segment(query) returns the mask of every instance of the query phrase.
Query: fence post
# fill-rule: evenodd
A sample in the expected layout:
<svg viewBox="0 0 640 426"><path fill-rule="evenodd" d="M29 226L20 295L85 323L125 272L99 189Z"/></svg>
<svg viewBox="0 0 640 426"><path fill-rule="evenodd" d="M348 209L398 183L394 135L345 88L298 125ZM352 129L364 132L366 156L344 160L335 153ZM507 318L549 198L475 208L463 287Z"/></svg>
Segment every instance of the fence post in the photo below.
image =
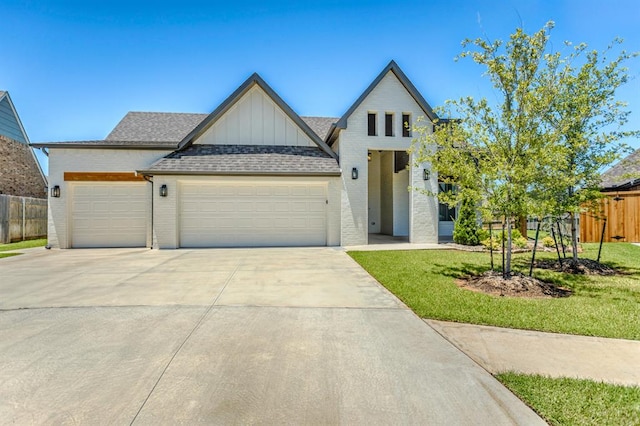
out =
<svg viewBox="0 0 640 426"><path fill-rule="evenodd" d="M22 200L22 241L26 241L26 198L23 197Z"/></svg>

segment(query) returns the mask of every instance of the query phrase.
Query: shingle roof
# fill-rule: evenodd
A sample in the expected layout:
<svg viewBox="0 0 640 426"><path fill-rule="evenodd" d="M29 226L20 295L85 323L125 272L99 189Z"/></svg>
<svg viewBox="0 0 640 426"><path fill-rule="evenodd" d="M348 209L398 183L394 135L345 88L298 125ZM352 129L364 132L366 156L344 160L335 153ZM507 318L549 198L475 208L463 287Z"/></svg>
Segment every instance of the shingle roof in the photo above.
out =
<svg viewBox="0 0 640 426"><path fill-rule="evenodd" d="M638 149L622 160L617 164L602 174L602 183L601 187L604 189L612 189L620 187L631 186L640 183L640 149Z"/></svg>
<svg viewBox="0 0 640 426"><path fill-rule="evenodd" d="M336 160L321 149L316 147L282 146L228 145L214 145L194 144L182 150L173 152L155 163L147 170L138 171L147 174L164 174L259 175L340 175L340 169Z"/></svg>
<svg viewBox="0 0 640 426"><path fill-rule="evenodd" d="M209 114L176 113L146 112L128 112L125 116L116 126L106 138L106 140L154 142L157 141L161 142L172 141L179 142L201 122Z"/></svg>
<svg viewBox="0 0 640 426"><path fill-rule="evenodd" d="M327 117L305 117L301 116L300 118L317 134L320 139L324 140L328 133L331 128L331 126L339 120L339 118Z"/></svg>

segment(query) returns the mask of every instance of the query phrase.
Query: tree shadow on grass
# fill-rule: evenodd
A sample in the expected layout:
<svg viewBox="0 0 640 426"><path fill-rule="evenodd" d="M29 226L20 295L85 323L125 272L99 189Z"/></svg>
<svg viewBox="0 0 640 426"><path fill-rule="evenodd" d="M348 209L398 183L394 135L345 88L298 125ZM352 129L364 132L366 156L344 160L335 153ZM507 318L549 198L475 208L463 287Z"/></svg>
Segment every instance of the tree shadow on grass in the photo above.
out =
<svg viewBox="0 0 640 426"><path fill-rule="evenodd" d="M432 272L438 274L456 279L480 275L490 269L488 265L480 265L473 263L468 263L464 262L458 265L442 264L437 263L432 265Z"/></svg>

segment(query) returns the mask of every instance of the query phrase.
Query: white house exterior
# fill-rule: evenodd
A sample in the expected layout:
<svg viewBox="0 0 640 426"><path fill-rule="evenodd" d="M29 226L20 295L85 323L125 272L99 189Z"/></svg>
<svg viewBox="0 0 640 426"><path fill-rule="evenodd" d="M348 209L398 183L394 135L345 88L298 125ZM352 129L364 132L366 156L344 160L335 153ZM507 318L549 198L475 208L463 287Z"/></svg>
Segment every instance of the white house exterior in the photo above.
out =
<svg viewBox="0 0 640 426"><path fill-rule="evenodd" d="M407 153L412 140L409 128L417 118L436 119L433 111L393 60L341 118L300 117L255 73L210 114L128 113L105 140L32 144L37 147L49 149L49 246L63 248L86 247L152 247L156 248L266 246L347 246L367 244L369 234L382 234L404 237L411 243L434 243L439 240L438 200L412 188L423 188L436 192L438 183L422 165L415 165Z"/></svg>

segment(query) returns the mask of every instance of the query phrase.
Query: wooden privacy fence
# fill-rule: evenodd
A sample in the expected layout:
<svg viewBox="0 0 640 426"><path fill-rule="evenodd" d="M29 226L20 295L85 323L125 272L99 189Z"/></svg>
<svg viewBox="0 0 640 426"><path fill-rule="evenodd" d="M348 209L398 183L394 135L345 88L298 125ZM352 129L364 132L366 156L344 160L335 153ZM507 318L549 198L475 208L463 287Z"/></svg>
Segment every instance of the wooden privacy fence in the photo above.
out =
<svg viewBox="0 0 640 426"><path fill-rule="evenodd" d="M600 217L595 217L590 214L582 214L580 220L580 237L582 242L599 242L601 237L604 222L603 218L606 218L606 224L603 242L640 242L640 191L629 191L625 192L607 193L605 198L600 201Z"/></svg>
<svg viewBox="0 0 640 426"><path fill-rule="evenodd" d="M47 233L47 199L43 199L15 196L0 194L0 244L4 244L17 241L46 237Z"/></svg>

